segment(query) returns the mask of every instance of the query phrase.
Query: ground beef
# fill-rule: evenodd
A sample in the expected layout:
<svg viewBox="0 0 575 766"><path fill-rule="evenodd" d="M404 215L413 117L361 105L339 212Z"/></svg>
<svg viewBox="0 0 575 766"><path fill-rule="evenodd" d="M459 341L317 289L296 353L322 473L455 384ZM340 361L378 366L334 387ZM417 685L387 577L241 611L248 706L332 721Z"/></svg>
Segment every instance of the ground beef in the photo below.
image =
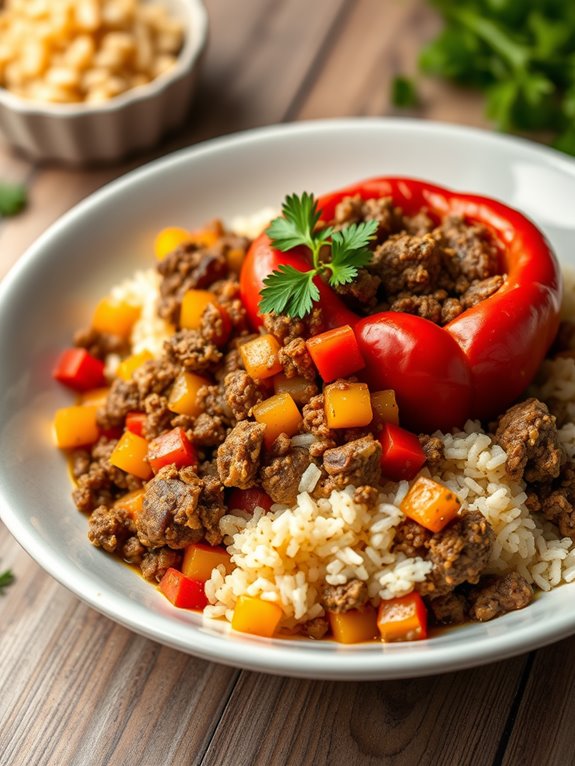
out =
<svg viewBox="0 0 575 766"><path fill-rule="evenodd" d="M205 339L198 330L183 329L178 331L164 342L164 353L169 362L190 372L202 373L211 372L217 367L222 358L222 354L215 344Z"/></svg>
<svg viewBox="0 0 575 766"><path fill-rule="evenodd" d="M302 624L301 627L303 634L310 638L317 640L321 640L329 632L330 628L328 619L324 616L319 616Z"/></svg>
<svg viewBox="0 0 575 766"><path fill-rule="evenodd" d="M377 488L369 485L360 485L355 490L353 498L354 502L359 504L364 505L368 508L374 508L377 504L379 496L379 492Z"/></svg>
<svg viewBox="0 0 575 766"><path fill-rule="evenodd" d="M233 414L234 418L239 421L248 418L251 414L253 407L265 398L264 394L255 381L243 370L238 370L228 374L224 380L224 394L226 403Z"/></svg>
<svg viewBox="0 0 575 766"><path fill-rule="evenodd" d="M422 594L433 597L446 594L464 582L477 583L488 562L495 537L492 527L479 511L472 511L464 514L450 523L440 532L435 534L430 538L427 558L434 566L424 582L419 584L418 588Z"/></svg>
<svg viewBox="0 0 575 766"><path fill-rule="evenodd" d="M343 613L361 607L367 602L368 598L367 583L358 579L353 579L346 583L339 585L334 585L324 584L321 594L321 602L325 609L331 612L338 613Z"/></svg>
<svg viewBox="0 0 575 766"><path fill-rule="evenodd" d="M277 457L266 456L266 460L260 472L260 483L265 492L277 503L293 504L297 497L301 477L312 461L308 450L301 448L291 448L288 452Z"/></svg>
<svg viewBox="0 0 575 766"><path fill-rule="evenodd" d="M158 436L162 433L170 429L174 413L168 408L168 398L152 392L144 401L144 409L146 416L142 431L143 436L147 439L152 439Z"/></svg>
<svg viewBox="0 0 575 766"><path fill-rule="evenodd" d="M71 458L71 469L74 479L78 479L89 471L91 460L91 454L89 450L84 448L79 448L72 451Z"/></svg>
<svg viewBox="0 0 575 766"><path fill-rule="evenodd" d="M200 334L204 340L217 346L226 341L226 323L222 311L216 306L212 304L208 304L204 310L201 317L201 322L199 330Z"/></svg>
<svg viewBox="0 0 575 766"><path fill-rule="evenodd" d="M140 565L142 574L145 579L152 582L159 582L169 568L179 568L181 560L181 555L175 550L163 546L162 548L149 550L144 554Z"/></svg>
<svg viewBox="0 0 575 766"><path fill-rule="evenodd" d="M220 418L225 425L232 425L235 421L233 414L225 399L225 391L223 385L208 385L198 388L197 397L198 408L209 415Z"/></svg>
<svg viewBox="0 0 575 766"><path fill-rule="evenodd" d="M248 329L247 313L240 296L241 293L239 283L235 277L227 280L218 281L211 286L211 290L216 297L221 307L225 309L227 316L231 323L234 334L239 335L247 333Z"/></svg>
<svg viewBox="0 0 575 766"><path fill-rule="evenodd" d="M83 473L77 477L77 485L72 493L73 499L78 509L84 512L92 512L99 506L111 506L116 498L122 494L140 488L143 484L142 480L111 465L109 459L117 441L101 437L88 453L82 453L82 467ZM78 462L76 469L80 467Z"/></svg>
<svg viewBox="0 0 575 766"><path fill-rule="evenodd" d="M103 333L93 328L77 331L74 336L74 345L86 349L93 356L104 361L109 354L116 354L122 356L129 353L130 347L129 339L116 335L108 333Z"/></svg>
<svg viewBox="0 0 575 766"><path fill-rule="evenodd" d="M142 544L136 535L130 536L121 548L121 557L127 562L133 564L140 565L147 550Z"/></svg>
<svg viewBox="0 0 575 766"><path fill-rule="evenodd" d="M427 601L433 621L438 624L443 625L452 625L464 623L468 616L468 606L466 598L462 593L455 592L451 592L431 599Z"/></svg>
<svg viewBox="0 0 575 766"><path fill-rule="evenodd" d="M97 547L102 547L107 553L114 553L126 542L128 538L133 532L133 525L131 521L124 510L104 505L100 505L94 510L89 519L89 526L88 537L91 543Z"/></svg>
<svg viewBox="0 0 575 766"><path fill-rule="evenodd" d="M336 446L336 435L335 431L328 428L326 421L323 394L318 394L311 398L307 404L303 407L302 414L303 419L301 428L305 432L314 435L318 441L310 447L310 453L313 457L317 457L323 454L325 450Z"/></svg>
<svg viewBox="0 0 575 766"><path fill-rule="evenodd" d="M217 416L212 416L206 413L201 413L194 421L190 429L191 433L189 437L194 445L201 447L215 447L222 443L226 436L227 430L221 418Z"/></svg>
<svg viewBox="0 0 575 766"><path fill-rule="evenodd" d="M504 284L504 277L501 275L495 275L485 279L472 282L468 289L461 295L461 304L464 309L468 309L489 298Z"/></svg>
<svg viewBox="0 0 575 766"><path fill-rule="evenodd" d="M439 437L422 434L419 437L420 444L425 454L428 466L433 469L441 463L444 457L444 448L443 441Z"/></svg>
<svg viewBox="0 0 575 766"><path fill-rule="evenodd" d="M412 295L421 295L431 293L436 287L441 266L441 253L437 242L431 235L413 236L406 234L399 234L391 237L375 250L372 261L369 265L369 270L380 277L386 291L390 295L395 295L405 291Z"/></svg>
<svg viewBox="0 0 575 766"><path fill-rule="evenodd" d="M390 311L406 313L418 316L437 324L442 324L442 304L432 295L405 295L392 301L388 309Z"/></svg>
<svg viewBox="0 0 575 766"><path fill-rule="evenodd" d="M557 525L562 536L570 537L575 540L575 466L574 462L568 462L563 468L558 479L551 483L530 487L526 504L531 512L540 512L549 520Z"/></svg>
<svg viewBox="0 0 575 766"><path fill-rule="evenodd" d="M472 619L483 622L488 621L508 612L524 608L533 600L533 589L523 576L516 572L514 572L501 576L491 576L482 578L478 586L470 589L467 594L467 598L470 605L469 615Z"/></svg>
<svg viewBox="0 0 575 766"><path fill-rule="evenodd" d="M162 278L160 284L160 298L158 310L159 315L174 325L178 324L181 301L185 292L191 289L201 289L209 287L214 281L226 278L228 271L228 266L223 248L217 245L212 248L204 248L192 243L182 245L159 262L158 270Z"/></svg>
<svg viewBox="0 0 575 766"><path fill-rule="evenodd" d="M286 345L291 341L297 338L307 338L325 331L325 325L321 308L317 305L312 308L310 313L304 319L293 318L286 315L271 313L263 315L263 323L266 330L277 338L281 345Z"/></svg>
<svg viewBox="0 0 575 766"><path fill-rule="evenodd" d="M317 373L316 368L307 349L305 342L302 338L295 338L280 349L279 356L279 360L283 367L286 378L291 378L299 376L311 381L315 380Z"/></svg>
<svg viewBox="0 0 575 766"><path fill-rule="evenodd" d="M222 536L219 527L219 523L226 510L224 502L224 488L218 477L205 473L202 478L203 484L203 488L198 509L198 513L205 530L205 538L208 543L213 546L218 545L222 542Z"/></svg>
<svg viewBox="0 0 575 766"><path fill-rule="evenodd" d="M142 401L151 394L165 394L173 383L179 371L179 368L164 357L161 359L156 359L148 360L134 371L133 378L133 382L137 387L138 393Z"/></svg>
<svg viewBox="0 0 575 766"><path fill-rule="evenodd" d="M103 405L98 409L97 416L98 425L103 429L110 429L123 426L126 416L129 412L142 410L142 400L138 390L138 387L134 380L126 381L117 377L113 382Z"/></svg>
<svg viewBox="0 0 575 766"><path fill-rule="evenodd" d="M239 422L230 432L223 443L219 447L217 451L217 464L218 472L221 482L227 487L237 487L241 489L247 489L255 484L260 462L260 457L265 429L265 425L244 420Z"/></svg>
<svg viewBox="0 0 575 766"><path fill-rule="evenodd" d="M391 197L387 197L364 200L358 195L345 197L335 208L334 223L337 229L352 223L358 223L363 221L374 220L378 222L377 240L381 242L390 235L403 230L406 224L401 209L394 205Z"/></svg>
<svg viewBox="0 0 575 766"><path fill-rule="evenodd" d="M488 229L483 224L466 221L461 216L449 216L434 232L434 236L440 244L445 254L444 259L444 265L454 278L462 275L470 281L488 279L499 272L499 253L496 245Z"/></svg>
<svg viewBox="0 0 575 766"><path fill-rule="evenodd" d="M535 398L530 398L512 407L499 419L493 440L507 452L506 471L510 478L515 481L523 479L527 482L547 482L557 477L565 458L564 452L559 442L555 418L550 414L546 405Z"/></svg>
<svg viewBox="0 0 575 766"><path fill-rule="evenodd" d="M374 309L378 301L378 292L382 282L381 277L365 268L360 268L355 278L350 282L336 286L335 291L340 295L344 297L349 305L357 311L365 314Z"/></svg>
<svg viewBox="0 0 575 766"><path fill-rule="evenodd" d="M142 510L136 518L137 536L146 548L155 548L166 545L175 549L183 548L202 539L205 531L198 513L198 507L203 488L203 482L190 466L178 470L173 464L163 467L146 485Z"/></svg>
<svg viewBox="0 0 575 766"><path fill-rule="evenodd" d="M392 550L395 554L402 553L409 558L418 557L425 558L429 549L429 544L432 536L431 532L413 520L406 518L399 523L395 528L395 534L392 546Z"/></svg>
<svg viewBox="0 0 575 766"><path fill-rule="evenodd" d="M376 485L380 482L381 474L380 462L381 458L381 444L371 434L334 448L325 451L323 455L323 467L328 475L327 484L330 489L342 489L350 483L356 486L365 485Z"/></svg>

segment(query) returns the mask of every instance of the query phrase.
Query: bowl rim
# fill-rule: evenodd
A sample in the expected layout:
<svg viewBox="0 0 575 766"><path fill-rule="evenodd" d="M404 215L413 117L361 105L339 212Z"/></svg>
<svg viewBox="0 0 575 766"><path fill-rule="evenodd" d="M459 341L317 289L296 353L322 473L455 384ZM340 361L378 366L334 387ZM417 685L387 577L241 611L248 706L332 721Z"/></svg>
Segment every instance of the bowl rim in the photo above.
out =
<svg viewBox="0 0 575 766"><path fill-rule="evenodd" d="M202 56L207 45L209 21L207 10L202 0L175 0L182 10L181 20L185 28L185 41L174 66L167 72L160 75L144 85L131 88L107 101L94 105L78 102L61 104L28 100L16 95L5 88L0 87L0 107L28 116L40 115L69 119L96 114L109 114L117 112L126 107L155 97L170 84L181 80L187 76Z"/></svg>
<svg viewBox="0 0 575 766"><path fill-rule="evenodd" d="M435 646L431 660L426 642L418 642L418 646L362 646L362 651L337 645L336 651L320 652L312 642L289 657L285 654L293 640L263 639L236 634L231 641L229 635L195 625L193 646L189 634L174 618L165 619L154 613L154 620L142 621L141 616L149 613L144 605L133 603L126 609L125 596L114 592L103 594L101 585L77 570L72 562L65 563L37 537L21 513L16 512L3 490L0 470L0 516L15 538L46 572L94 609L141 635L204 659L253 670L286 676L340 680L366 680L404 678L436 674L480 665L505 659L563 638L575 632L575 614L567 610L555 615L551 627L541 621L521 630L501 630L483 641L480 647L472 640L461 646ZM42 255L43 250L72 222L78 220L102 202L117 196L162 172L174 167L187 158L205 157L223 150L251 145L260 141L320 134L324 131L371 130L408 132L418 136L427 132L448 139L484 142L495 147L521 147L522 152L536 159L543 157L546 162L575 178L575 161L560 152L524 139L494 134L484 130L437 122L423 122L414 118L343 118L267 126L208 140L155 160L107 184L79 203L50 226L17 261L0 283L0 308L12 286ZM573 592L575 584L560 586ZM72 570L77 579L68 577Z"/></svg>

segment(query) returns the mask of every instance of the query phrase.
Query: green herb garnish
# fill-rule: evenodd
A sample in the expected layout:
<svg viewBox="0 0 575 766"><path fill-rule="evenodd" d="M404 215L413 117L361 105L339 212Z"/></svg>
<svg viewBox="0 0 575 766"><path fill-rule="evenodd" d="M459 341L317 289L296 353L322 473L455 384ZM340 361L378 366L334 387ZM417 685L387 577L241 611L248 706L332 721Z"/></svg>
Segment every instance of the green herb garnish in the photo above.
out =
<svg viewBox="0 0 575 766"><path fill-rule="evenodd" d="M11 570L6 570L0 574L0 595L4 595L4 589L10 585L14 582L15 578Z"/></svg>
<svg viewBox="0 0 575 766"><path fill-rule="evenodd" d="M421 52L420 63L422 70L483 91L486 97L486 112L500 130L519 132L537 131L538 136L552 139L556 147L575 155L575 8L575 4L558 0L484 0L430 0L445 19L444 30Z"/></svg>
<svg viewBox="0 0 575 766"><path fill-rule="evenodd" d="M408 108L417 106L419 102L419 98L415 82L410 78L403 76L396 76L392 82L391 87L391 99L394 106L401 108Z"/></svg>
<svg viewBox="0 0 575 766"><path fill-rule="evenodd" d="M323 276L333 288L352 282L361 268L370 262L372 255L368 245L375 235L378 226L376 220L349 225L336 232L332 226L318 227L320 216L314 196L305 192L300 196L293 194L286 197L282 206L282 216L273 220L266 231L274 247L284 252L299 246L305 246L310 252L312 269L302 272L289 265L282 265L265 278L261 294L260 311L264 313L276 312L300 319L310 312L314 302L318 301L320 296L317 285L313 281L316 276Z"/></svg>
<svg viewBox="0 0 575 766"><path fill-rule="evenodd" d="M27 193L25 185L14 183L0 182L0 216L8 217L18 214L26 206L27 198Z"/></svg>

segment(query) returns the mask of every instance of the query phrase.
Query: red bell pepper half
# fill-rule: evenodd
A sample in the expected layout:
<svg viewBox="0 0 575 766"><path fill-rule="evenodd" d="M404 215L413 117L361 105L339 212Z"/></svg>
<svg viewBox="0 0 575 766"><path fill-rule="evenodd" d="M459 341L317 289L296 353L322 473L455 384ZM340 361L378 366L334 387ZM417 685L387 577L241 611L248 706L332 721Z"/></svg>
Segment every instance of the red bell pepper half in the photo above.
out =
<svg viewBox="0 0 575 766"><path fill-rule="evenodd" d="M388 197L409 216L424 210L439 220L453 214L484 225L493 233L501 252L501 271L507 275L504 285L490 297L467 310L442 328L422 318L398 312L380 312L362 319L351 311L328 285L316 276L324 317L331 328L347 325L353 327L366 367L362 375L374 390L395 389L403 424L414 430L430 431L462 426L467 418L488 419L501 412L523 392L533 377L555 336L558 327L562 288L559 266L544 236L531 221L514 209L489 198L456 192L414 179L383 177L361 182L320 198L318 204L323 221L332 220L337 204L346 197L358 195L363 199ZM268 236L264 233L254 241L244 261L240 278L241 294L253 327L262 323L258 311L263 280L281 265L286 264L305 271L310 267L305 253L300 247L284 253L272 247Z"/></svg>
<svg viewBox="0 0 575 766"><path fill-rule="evenodd" d="M266 512L270 510L273 503L272 499L259 486L245 489L234 488L229 494L226 505L230 509L238 509L252 514L257 507L263 508Z"/></svg>
<svg viewBox="0 0 575 766"><path fill-rule="evenodd" d="M170 431L157 437L150 442L148 446L148 453L147 458L152 470L156 473L164 466L172 464L179 468L191 465L197 465L198 461L197 451L186 435L185 431L180 427L176 427Z"/></svg>
<svg viewBox="0 0 575 766"><path fill-rule="evenodd" d="M160 581L159 588L163 595L175 606L179 608L198 610L201 611L209 603L205 593L204 582L190 579L186 577L178 570L174 568L169 568Z"/></svg>
<svg viewBox="0 0 575 766"><path fill-rule="evenodd" d="M426 461L426 456L416 435L400 427L390 423L386 423L380 435L380 441L382 446L381 465L382 472L385 477L393 481L410 480L414 478Z"/></svg>
<svg viewBox="0 0 575 766"><path fill-rule="evenodd" d="M104 366L103 362L90 354L83 348L74 347L64 350L58 360L52 375L55 379L68 387L80 392L105 386Z"/></svg>
<svg viewBox="0 0 575 766"><path fill-rule="evenodd" d="M353 329L348 325L344 325L311 337L306 343L307 349L323 380L329 382L349 376L365 367L365 363L360 351Z"/></svg>

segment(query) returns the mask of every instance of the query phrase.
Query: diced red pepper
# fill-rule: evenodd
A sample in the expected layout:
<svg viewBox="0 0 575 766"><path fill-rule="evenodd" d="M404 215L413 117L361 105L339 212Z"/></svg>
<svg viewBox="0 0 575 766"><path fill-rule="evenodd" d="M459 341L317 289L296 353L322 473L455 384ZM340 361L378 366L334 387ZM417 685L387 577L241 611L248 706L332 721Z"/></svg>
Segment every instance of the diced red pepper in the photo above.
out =
<svg viewBox="0 0 575 766"><path fill-rule="evenodd" d="M354 333L350 325L343 325L310 338L306 343L308 351L323 380L329 382L339 378L344 378L362 369L365 365Z"/></svg>
<svg viewBox="0 0 575 766"><path fill-rule="evenodd" d="M382 640L387 642L420 640L427 638L427 611L420 594L415 591L404 596L382 601L378 609L377 624Z"/></svg>
<svg viewBox="0 0 575 766"><path fill-rule="evenodd" d="M132 411L134 412L129 412L126 416L125 424L127 429L133 433L139 436L143 436L143 429L146 419L146 415L144 412Z"/></svg>
<svg viewBox="0 0 575 766"><path fill-rule="evenodd" d="M173 605L180 608L198 610L203 610L209 603L205 593L204 582L190 579L186 577L178 570L174 568L169 568L162 578L159 584L159 589Z"/></svg>
<svg viewBox="0 0 575 766"><path fill-rule="evenodd" d="M249 513L253 513L256 507L262 507L266 512L270 511L273 501L260 487L252 487L247 489L234 488L230 493L228 498L227 505L228 509L238 509Z"/></svg>
<svg viewBox="0 0 575 766"><path fill-rule="evenodd" d="M198 456L195 448L186 435L185 431L180 427L176 427L170 431L157 437L150 442L148 448L148 461L155 474L163 467L167 465L174 464L179 468L191 465L196 465L198 462Z"/></svg>
<svg viewBox="0 0 575 766"><path fill-rule="evenodd" d="M396 481L413 479L426 461L426 456L416 435L402 428L391 423L386 423L380 435L380 440L382 447L381 464L382 472L386 478Z"/></svg>
<svg viewBox="0 0 575 766"><path fill-rule="evenodd" d="M104 366L103 362L90 354L83 348L70 348L61 353L53 373L53 377L63 384L77 391L87 391L105 385Z"/></svg>

